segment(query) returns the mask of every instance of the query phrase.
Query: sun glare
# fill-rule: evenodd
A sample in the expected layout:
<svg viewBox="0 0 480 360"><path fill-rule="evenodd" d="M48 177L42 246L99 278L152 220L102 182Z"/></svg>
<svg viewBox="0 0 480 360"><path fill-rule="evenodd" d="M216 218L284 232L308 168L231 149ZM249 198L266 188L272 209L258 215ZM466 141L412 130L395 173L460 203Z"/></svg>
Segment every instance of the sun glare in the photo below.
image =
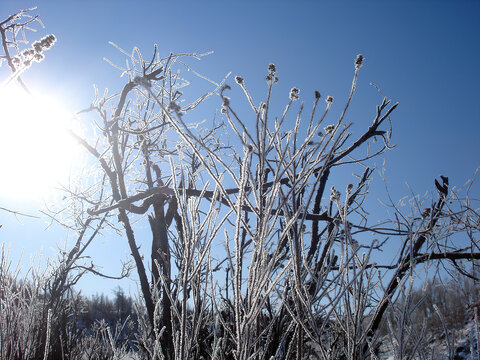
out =
<svg viewBox="0 0 480 360"><path fill-rule="evenodd" d="M0 197L24 202L29 200L36 201L46 200L55 194L55 189L67 182L71 172L79 161L80 150L79 146L67 133L67 128L72 125L72 116L54 99L44 95L29 95L22 89L14 85L0 88L0 164L1 168L0 181Z"/></svg>

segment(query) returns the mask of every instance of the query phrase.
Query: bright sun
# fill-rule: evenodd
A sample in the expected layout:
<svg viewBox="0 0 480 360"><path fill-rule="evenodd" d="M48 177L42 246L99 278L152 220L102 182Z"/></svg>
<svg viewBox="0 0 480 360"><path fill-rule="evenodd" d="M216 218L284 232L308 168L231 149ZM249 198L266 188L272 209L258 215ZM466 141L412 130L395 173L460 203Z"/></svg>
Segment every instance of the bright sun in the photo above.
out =
<svg viewBox="0 0 480 360"><path fill-rule="evenodd" d="M22 89L15 85L11 85L0 89L0 198L23 201L35 201L46 200L54 194L56 188L67 182L70 174L80 159L80 146L67 134L66 129L71 126L72 118L55 99L42 95L29 95Z"/></svg>

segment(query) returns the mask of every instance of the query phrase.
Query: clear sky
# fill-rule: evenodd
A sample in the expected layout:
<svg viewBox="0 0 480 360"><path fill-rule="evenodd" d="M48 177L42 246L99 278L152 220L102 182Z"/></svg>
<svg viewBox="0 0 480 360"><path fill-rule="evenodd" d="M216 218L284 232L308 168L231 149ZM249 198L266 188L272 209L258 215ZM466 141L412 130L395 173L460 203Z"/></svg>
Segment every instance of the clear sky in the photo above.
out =
<svg viewBox="0 0 480 360"><path fill-rule="evenodd" d="M219 82L228 72L243 76L259 100L266 88L264 77L268 62L276 63L280 80L278 92L285 91L285 101L292 86L300 88L304 100L311 101L314 90L335 97L333 121L342 108L350 87L355 56L361 52L366 59L360 73L357 93L348 116L359 132L370 124L379 98L378 93L369 83L376 83L385 95L401 104L393 115L393 142L399 145L375 161L380 167L385 159L387 180L394 200L410 193L406 183L418 194L433 190L433 179L441 174L449 176L451 185L463 185L480 165L480 40L480 0L442 1L236 1L131 1L113 0L51 1L1 0L0 5L0 19L5 18L19 9L35 6L46 28L29 37L34 40L50 33L55 34L58 40L43 62L33 65L23 78L32 89L49 95L71 112L88 107L93 96L93 83L102 91L107 86L111 92L119 91L124 81L119 72L104 61L104 56L122 64L124 57L107 42L112 41L128 51L137 45L148 58L156 42L161 53L215 51L194 66L196 70ZM10 244L13 259L24 249L24 259L42 250L45 256L50 256L56 243L67 240L66 233L54 228L44 232L46 219L18 218L0 211L0 241ZM125 241L111 235L98 240L91 251L91 256L111 274L119 270L119 258L128 257L128 249ZM33 213L41 206L35 201L17 201L3 192L0 196L0 206ZM108 292L117 284L89 277L80 284L85 293ZM3 167L1 177L16 176ZM205 109L201 114L205 119L214 116ZM209 100L217 108L221 102L216 98ZM7 70L3 66L0 70L2 82ZM10 155L2 153L0 160ZM382 184L377 175L376 184Z"/></svg>

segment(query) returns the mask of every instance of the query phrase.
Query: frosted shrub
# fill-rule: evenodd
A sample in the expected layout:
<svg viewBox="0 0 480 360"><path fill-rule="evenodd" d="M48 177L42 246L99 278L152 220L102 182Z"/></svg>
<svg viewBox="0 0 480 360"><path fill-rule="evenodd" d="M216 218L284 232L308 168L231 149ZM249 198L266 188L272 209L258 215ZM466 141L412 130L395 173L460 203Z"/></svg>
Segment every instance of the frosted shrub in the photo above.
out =
<svg viewBox="0 0 480 360"><path fill-rule="evenodd" d="M277 65L266 65L266 92L249 89L247 77L235 76L235 89L228 85L228 76L218 82L196 72L188 63L208 55L198 53L159 55L155 46L153 56L145 59L137 48L130 53L113 44L128 59L125 67L108 60L126 76L126 83L118 94L97 93L90 106L78 113L91 128L92 139L70 130L70 135L81 144L94 161L74 183L66 185L64 203L51 210L50 217L78 235L74 247L64 253L47 288L52 300L45 309L41 325L49 324L45 317L86 271L105 276L95 265L82 264L83 252L98 234L114 231L122 234L131 252L133 265L125 264L119 279L136 270L144 307L138 307L137 356L149 359L375 359L380 345L379 329L389 307L419 264L442 264L448 261L462 274L458 261L478 259L478 213L472 198L451 187L446 176L434 181L437 195L424 200L412 199L408 214L390 201L391 219L373 220L364 208L373 172L373 158L393 148L391 141L391 116L398 105L382 95L362 133L353 134L349 114L364 58L361 54L352 60L353 81L345 103L337 106L332 96L322 97L320 91L305 95L296 87L281 91ZM100 322L94 336L81 339L92 357L116 358L125 355L126 348L116 342L113 331ZM217 95L220 114L211 123L199 122L194 115L198 105ZM391 340L400 343L398 356L421 343L421 335L396 329ZM389 265L375 262L386 244L398 247L398 255ZM208 82L211 89L199 96L193 96L189 84L200 79ZM459 249L451 235L466 232L470 243ZM402 322L413 316L407 306L397 314ZM334 178L339 168L352 172L352 177ZM339 117L331 118L331 107L340 106ZM285 106L278 110L274 97L285 100ZM145 241L145 228L151 232ZM403 341L412 334L412 341Z"/></svg>

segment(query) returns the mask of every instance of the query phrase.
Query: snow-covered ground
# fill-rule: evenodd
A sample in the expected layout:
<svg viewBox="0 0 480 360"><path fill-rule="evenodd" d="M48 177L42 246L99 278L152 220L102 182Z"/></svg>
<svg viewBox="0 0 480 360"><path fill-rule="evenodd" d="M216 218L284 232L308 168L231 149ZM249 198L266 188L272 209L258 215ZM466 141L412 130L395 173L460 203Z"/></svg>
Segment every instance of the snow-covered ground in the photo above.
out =
<svg viewBox="0 0 480 360"><path fill-rule="evenodd" d="M467 323L463 329L449 331L448 338L443 334L436 338L431 339L423 349L425 354L429 354L424 359L437 360L480 360L477 345L477 332L475 329L475 322L472 320ZM381 351L378 358L380 360L401 360L396 357L391 343L387 340L384 346L381 347ZM422 359L424 358L417 355L412 359ZM451 344L450 349L447 343L448 341Z"/></svg>

